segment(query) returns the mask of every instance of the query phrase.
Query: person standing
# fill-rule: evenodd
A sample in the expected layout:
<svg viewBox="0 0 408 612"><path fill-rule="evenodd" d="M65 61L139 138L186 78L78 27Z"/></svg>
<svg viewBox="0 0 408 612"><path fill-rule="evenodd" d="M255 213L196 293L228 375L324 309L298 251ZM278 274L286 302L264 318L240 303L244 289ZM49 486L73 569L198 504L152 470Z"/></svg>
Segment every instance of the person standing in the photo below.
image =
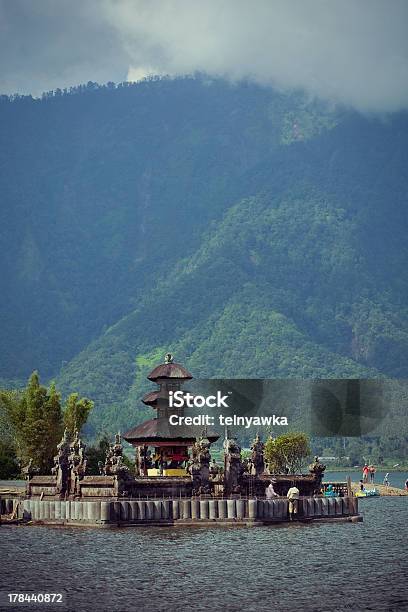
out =
<svg viewBox="0 0 408 612"><path fill-rule="evenodd" d="M370 483L374 483L376 470L374 466L372 464L369 468L370 478Z"/></svg>
<svg viewBox="0 0 408 612"><path fill-rule="evenodd" d="M390 483L389 482L389 473L386 473L383 481L383 485L387 487L389 487Z"/></svg>
<svg viewBox="0 0 408 612"><path fill-rule="evenodd" d="M294 485L288 490L287 497L289 501L288 507L289 515L289 520L293 520L294 515L297 515L298 509L298 505L299 497L300 493L298 488Z"/></svg>
<svg viewBox="0 0 408 612"><path fill-rule="evenodd" d="M266 498L269 499L273 499L274 497L278 497L278 493L275 492L273 485L273 481L270 481L270 483L268 487L266 489Z"/></svg>
<svg viewBox="0 0 408 612"><path fill-rule="evenodd" d="M408 493L408 477L405 482L405 489Z"/></svg>
<svg viewBox="0 0 408 612"><path fill-rule="evenodd" d="M369 470L368 464L365 464L363 468L363 482L366 483L368 482L368 478Z"/></svg>

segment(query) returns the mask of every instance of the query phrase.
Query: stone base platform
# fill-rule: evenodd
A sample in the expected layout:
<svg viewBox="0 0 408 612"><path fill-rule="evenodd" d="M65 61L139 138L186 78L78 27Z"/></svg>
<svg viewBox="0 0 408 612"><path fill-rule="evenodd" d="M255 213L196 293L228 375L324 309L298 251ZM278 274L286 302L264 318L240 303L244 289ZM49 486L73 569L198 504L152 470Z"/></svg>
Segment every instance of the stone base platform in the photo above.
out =
<svg viewBox="0 0 408 612"><path fill-rule="evenodd" d="M235 499L202 499L196 498L136 500L137 499L77 501L43 500L33 498L19 499L1 499L1 513L35 524L75 526L125 527L132 526L184 526L193 525L212 526L217 524L234 526L243 525L274 525L289 522L288 502L287 498L276 498L271 500L247 498ZM359 521L358 499L354 497L325 498L321 497L304 497L299 499L297 521L305 522L334 520Z"/></svg>

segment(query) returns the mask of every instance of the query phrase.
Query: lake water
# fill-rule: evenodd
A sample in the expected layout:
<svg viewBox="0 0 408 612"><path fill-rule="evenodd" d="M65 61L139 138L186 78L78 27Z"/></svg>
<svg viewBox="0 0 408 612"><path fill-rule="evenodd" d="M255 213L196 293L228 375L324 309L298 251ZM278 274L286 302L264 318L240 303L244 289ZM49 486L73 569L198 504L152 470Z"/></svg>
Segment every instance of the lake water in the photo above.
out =
<svg viewBox="0 0 408 612"><path fill-rule="evenodd" d="M208 528L129 528L109 530L90 528L64 528L33 526L0 526L0 591L7 592L62 592L66 604L58 609L82 611L91 610L117 612L131 610L153 611L212 610L243 611L276 610L280 611L375 610L407 610L408 606L406 579L408 570L407 549L405 539L408 514L408 497L384 497L360 500L360 509L364 517L364 523L328 523L312 525L293 524L279 527L239 528L226 527ZM33 605L29 609L51 610L59 608Z"/></svg>

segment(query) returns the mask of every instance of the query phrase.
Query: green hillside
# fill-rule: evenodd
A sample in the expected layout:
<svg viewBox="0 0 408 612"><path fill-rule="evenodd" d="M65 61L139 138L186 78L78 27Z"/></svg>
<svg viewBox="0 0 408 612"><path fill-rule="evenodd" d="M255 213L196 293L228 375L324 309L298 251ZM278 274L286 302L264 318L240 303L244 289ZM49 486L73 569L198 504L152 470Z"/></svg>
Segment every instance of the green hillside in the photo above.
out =
<svg viewBox="0 0 408 612"><path fill-rule="evenodd" d="M168 349L198 377L408 377L407 182L407 115L403 113L385 118L364 117L342 109L334 111L296 95L284 95L252 85L229 85L221 80L185 79L148 81L131 86L86 86L42 98L1 99L0 128L2 136L0 189L2 196L0 235L3 257L1 282L0 377L5 381L26 379L34 367L46 378L55 378L65 393L74 390L96 401L88 433L124 428L149 414L138 399L149 386L144 376Z"/></svg>

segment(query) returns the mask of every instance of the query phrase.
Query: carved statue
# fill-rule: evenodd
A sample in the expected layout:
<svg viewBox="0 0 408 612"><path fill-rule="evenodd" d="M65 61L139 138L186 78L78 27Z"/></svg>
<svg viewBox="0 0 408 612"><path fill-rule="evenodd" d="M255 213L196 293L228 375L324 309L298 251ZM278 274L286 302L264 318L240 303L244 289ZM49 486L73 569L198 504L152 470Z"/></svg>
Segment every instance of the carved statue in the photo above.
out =
<svg viewBox="0 0 408 612"><path fill-rule="evenodd" d="M224 490L227 495L241 493L241 480L244 470L243 464L241 458L241 449L235 438L226 439L225 448L225 467Z"/></svg>
<svg viewBox="0 0 408 612"><path fill-rule="evenodd" d="M57 447L57 454L54 458L54 466L51 471L57 478L56 487L56 491L61 495L68 493L69 485L69 467L70 445L69 433L67 429L65 429L61 440Z"/></svg>
<svg viewBox="0 0 408 612"><path fill-rule="evenodd" d="M123 447L121 443L121 437L119 433L115 435L115 443L109 447L109 450L107 451L104 469L104 475L116 475L122 478L126 478L129 474L129 468L124 464L123 459Z"/></svg>
<svg viewBox="0 0 408 612"><path fill-rule="evenodd" d="M212 480L215 480L220 473L220 468L217 464L215 460L216 459L212 459L209 469L210 476Z"/></svg>
<svg viewBox="0 0 408 612"><path fill-rule="evenodd" d="M327 467L321 463L318 456L315 456L313 463L309 465L309 472L315 476L314 494L318 494L320 490L324 472Z"/></svg>
<svg viewBox="0 0 408 612"><path fill-rule="evenodd" d="M193 494L197 495L200 494L211 494L210 475L210 470L209 466L211 458L209 450L210 446L210 443L205 434L197 440L192 449L192 461L190 464L189 470L193 480Z"/></svg>
<svg viewBox="0 0 408 612"><path fill-rule="evenodd" d="M259 476L263 473L265 468L264 455L264 445L260 438L260 437L257 433L256 437L251 446L252 453L251 454L251 460L253 468L255 472L255 476Z"/></svg>
<svg viewBox="0 0 408 612"><path fill-rule="evenodd" d="M32 475L36 474L39 472L39 468L33 466L33 460L34 459L30 458L28 464L22 469L22 473L25 475L27 480L29 480L30 479Z"/></svg>
<svg viewBox="0 0 408 612"><path fill-rule="evenodd" d="M167 364L173 363L173 361L174 359L172 354L171 353L167 353L165 356L165 360L164 363Z"/></svg>
<svg viewBox="0 0 408 612"><path fill-rule="evenodd" d="M78 431L75 431L73 441L70 446L69 462L70 474L70 493L74 495L79 494L79 481L82 479L86 472L87 460L85 454L85 446L79 437Z"/></svg>

